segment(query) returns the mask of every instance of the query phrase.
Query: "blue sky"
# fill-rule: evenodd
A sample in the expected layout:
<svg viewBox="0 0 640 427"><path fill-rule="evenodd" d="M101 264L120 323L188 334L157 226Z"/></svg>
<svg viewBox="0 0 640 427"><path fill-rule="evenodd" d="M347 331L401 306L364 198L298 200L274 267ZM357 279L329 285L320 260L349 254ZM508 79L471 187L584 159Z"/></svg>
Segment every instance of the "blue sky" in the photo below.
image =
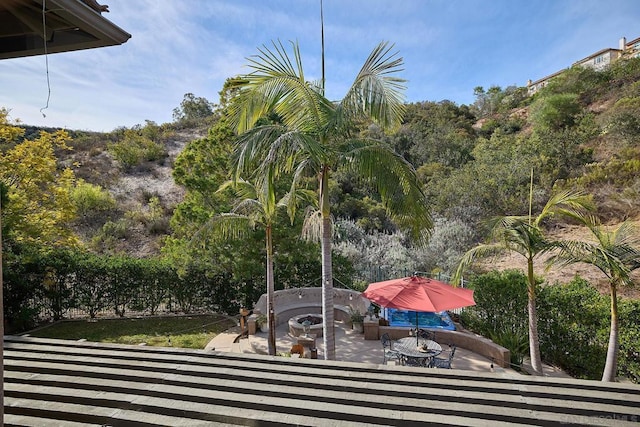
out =
<svg viewBox="0 0 640 427"><path fill-rule="evenodd" d="M0 106L11 109L10 117L28 124L86 130L109 131L121 126L129 127L150 120L160 123L172 121L172 112L188 91L216 103L225 78L247 72L246 58L257 53L258 47L271 44L271 40L299 41L306 74L310 80L320 77L320 35L319 0L102 0L111 10L103 16L133 35L128 42L120 46L49 55L50 102L44 117L40 111L46 104L48 91L44 56L0 61ZM332 99L340 99L370 52L381 41L391 41L406 63L402 75L407 81L406 100L410 102L451 100L459 104L474 103L473 90L476 86L525 86L528 79L536 80L559 70L603 48L617 48L621 36L630 40L640 37L640 5L636 0L332 0L324 0L327 96Z"/></svg>

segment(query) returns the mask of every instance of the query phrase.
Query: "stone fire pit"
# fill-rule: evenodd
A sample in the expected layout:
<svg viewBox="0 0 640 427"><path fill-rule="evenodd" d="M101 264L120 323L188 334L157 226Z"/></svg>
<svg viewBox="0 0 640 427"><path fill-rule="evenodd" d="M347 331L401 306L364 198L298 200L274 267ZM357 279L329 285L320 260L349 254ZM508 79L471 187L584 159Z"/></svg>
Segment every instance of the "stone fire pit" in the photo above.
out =
<svg viewBox="0 0 640 427"><path fill-rule="evenodd" d="M322 315L318 314L303 314L305 315L300 315L290 318L288 322L289 328L289 332L291 335L296 337L304 335L304 329L303 322L308 319L311 324L310 327L309 334L313 334L317 337L323 337L323 320Z"/></svg>

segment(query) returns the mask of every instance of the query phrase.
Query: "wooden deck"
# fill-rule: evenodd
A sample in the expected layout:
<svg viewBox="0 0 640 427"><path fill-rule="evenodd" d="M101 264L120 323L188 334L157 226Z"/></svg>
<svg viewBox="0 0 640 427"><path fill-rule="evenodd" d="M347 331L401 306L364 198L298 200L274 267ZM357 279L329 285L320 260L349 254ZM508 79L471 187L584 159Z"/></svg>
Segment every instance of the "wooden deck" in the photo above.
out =
<svg viewBox="0 0 640 427"><path fill-rule="evenodd" d="M427 424L476 426L515 425L636 425L640 418L640 386L559 378L533 377L454 370L423 369L375 364L288 358L212 351L115 345L7 336L5 340L5 426L70 426L74 425L125 426L306 425L310 426L385 425L420 426Z"/></svg>

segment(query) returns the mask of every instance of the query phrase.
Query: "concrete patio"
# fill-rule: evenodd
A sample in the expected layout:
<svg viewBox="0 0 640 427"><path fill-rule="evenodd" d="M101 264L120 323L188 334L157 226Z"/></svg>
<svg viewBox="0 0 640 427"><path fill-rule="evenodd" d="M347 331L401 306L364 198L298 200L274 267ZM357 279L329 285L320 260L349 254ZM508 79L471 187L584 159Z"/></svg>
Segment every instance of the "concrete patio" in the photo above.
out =
<svg viewBox="0 0 640 427"><path fill-rule="evenodd" d="M373 364L383 364L383 350L380 340L364 340L364 334L351 329L349 325L338 320L335 324L336 350L336 360L340 361ZM258 332L254 335L244 335L240 338L240 328L235 328L225 333L220 334L210 342L206 349L212 350L251 354L268 354L267 339L267 332ZM452 369L488 373L492 372L522 376L522 374L512 369L507 369L497 366L491 367L492 360L458 346L452 364ZM297 341L296 337L290 336L286 322L276 327L276 338L277 354L286 354ZM554 367L544 365L544 376L571 378L566 373ZM318 358L323 359L324 347L321 336L315 340L318 353ZM441 341L443 350L447 349L448 343Z"/></svg>

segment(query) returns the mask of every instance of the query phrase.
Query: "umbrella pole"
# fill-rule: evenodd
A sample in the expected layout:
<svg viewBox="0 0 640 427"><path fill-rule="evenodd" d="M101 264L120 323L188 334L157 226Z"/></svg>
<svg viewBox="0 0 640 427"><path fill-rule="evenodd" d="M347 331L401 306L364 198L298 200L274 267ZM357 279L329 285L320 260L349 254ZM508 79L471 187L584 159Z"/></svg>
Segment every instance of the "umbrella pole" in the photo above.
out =
<svg viewBox="0 0 640 427"><path fill-rule="evenodd" d="M418 313L419 312L415 311L416 317L416 346L420 345L419 344L418 329L419 331L419 322Z"/></svg>

